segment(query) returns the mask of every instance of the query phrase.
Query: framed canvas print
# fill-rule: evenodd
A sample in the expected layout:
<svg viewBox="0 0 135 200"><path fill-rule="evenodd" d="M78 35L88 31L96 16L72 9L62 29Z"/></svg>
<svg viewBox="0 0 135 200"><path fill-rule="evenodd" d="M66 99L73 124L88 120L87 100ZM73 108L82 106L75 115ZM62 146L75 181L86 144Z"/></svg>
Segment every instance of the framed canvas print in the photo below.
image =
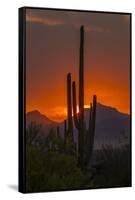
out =
<svg viewBox="0 0 135 200"><path fill-rule="evenodd" d="M104 12L76 10L56 9L27 7L19 8L19 191L25 193L56 191L90 189L103 188L126 187L131 186L131 13Z"/></svg>

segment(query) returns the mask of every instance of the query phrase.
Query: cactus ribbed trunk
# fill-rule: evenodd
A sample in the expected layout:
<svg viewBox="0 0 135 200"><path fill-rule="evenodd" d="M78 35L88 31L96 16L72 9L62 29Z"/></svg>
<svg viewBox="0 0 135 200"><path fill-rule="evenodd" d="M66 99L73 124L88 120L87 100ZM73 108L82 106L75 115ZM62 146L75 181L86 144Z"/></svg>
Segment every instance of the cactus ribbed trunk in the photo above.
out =
<svg viewBox="0 0 135 200"><path fill-rule="evenodd" d="M80 53L79 68L79 114L80 112L79 116L80 126L83 130L84 114L84 65L83 67L84 63L83 59L84 57L84 51L83 53L84 47L84 30L83 26L81 26L80 31Z"/></svg>
<svg viewBox="0 0 135 200"><path fill-rule="evenodd" d="M80 125L79 132L79 162L82 168L83 168L83 159L84 143L84 65L83 67L84 63L84 59L83 61L84 55L84 30L83 26L81 26L80 31L80 52L79 69L79 127Z"/></svg>

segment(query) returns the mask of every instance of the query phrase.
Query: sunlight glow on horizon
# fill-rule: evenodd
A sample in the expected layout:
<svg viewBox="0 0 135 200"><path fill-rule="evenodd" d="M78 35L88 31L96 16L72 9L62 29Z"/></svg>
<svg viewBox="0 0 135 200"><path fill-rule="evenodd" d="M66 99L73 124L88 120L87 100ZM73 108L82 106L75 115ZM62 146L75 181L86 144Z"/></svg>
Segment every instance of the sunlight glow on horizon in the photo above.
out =
<svg viewBox="0 0 135 200"><path fill-rule="evenodd" d="M46 110L34 107L32 108L27 109L26 108L27 112L31 112L32 111L37 110L42 114L49 118L49 119L57 122L61 122L65 120L67 117L67 109L66 105L65 107L61 107L57 106L59 107L54 108L51 110ZM106 104L102 102L99 102L103 105L109 106L114 108L118 110L118 111L126 114L130 114L130 110L128 113L126 110L121 110L116 107L114 107L114 106L110 104ZM90 105L86 104L85 103L84 108L90 108ZM79 113L79 107L77 104L77 113ZM72 115L73 117L73 114Z"/></svg>

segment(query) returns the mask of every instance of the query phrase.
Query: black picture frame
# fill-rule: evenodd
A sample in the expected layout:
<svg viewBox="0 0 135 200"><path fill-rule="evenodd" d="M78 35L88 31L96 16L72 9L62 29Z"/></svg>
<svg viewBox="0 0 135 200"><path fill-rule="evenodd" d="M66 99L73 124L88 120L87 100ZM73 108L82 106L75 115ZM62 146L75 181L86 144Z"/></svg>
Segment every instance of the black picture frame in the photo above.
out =
<svg viewBox="0 0 135 200"><path fill-rule="evenodd" d="M129 185L130 188L132 185L132 13L119 12L115 12L109 11L110 12L102 11L95 11L85 10L65 9L52 8L32 7L22 7L20 8L19 9L19 92L18 90L19 98L18 96L19 104L19 142L18 140L19 146L19 159L18 157L19 163L19 173L18 175L19 179L18 184L18 188L19 192L24 193L28 193L27 189L26 188L26 10L29 9L37 10L38 9L42 10L59 11L85 12L96 13L118 14L122 15L125 14L126 16L126 14L130 16L130 165L131 171L130 169L131 174L130 175L131 181ZM78 190L82 190L91 189L86 187L85 188L71 189L51 190L52 191L61 191ZM50 192L50 190L47 190L45 191L36 191L39 192ZM108 188L106 187L99 187L99 189L106 188ZM114 185L113 187L107 187L109 188L115 188Z"/></svg>

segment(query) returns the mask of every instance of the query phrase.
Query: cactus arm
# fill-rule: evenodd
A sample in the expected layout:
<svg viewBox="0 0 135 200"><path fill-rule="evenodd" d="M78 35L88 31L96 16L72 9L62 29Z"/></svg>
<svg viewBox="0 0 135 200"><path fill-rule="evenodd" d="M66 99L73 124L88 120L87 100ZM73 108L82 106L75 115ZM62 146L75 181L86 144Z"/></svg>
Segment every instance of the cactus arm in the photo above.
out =
<svg viewBox="0 0 135 200"><path fill-rule="evenodd" d="M89 162L90 160L92 155L94 143L95 129L96 115L96 110L97 98L95 94L93 97L93 102L92 109L93 107L92 112L92 120L91 125L90 138L90 142L89 157Z"/></svg>
<svg viewBox="0 0 135 200"><path fill-rule="evenodd" d="M85 165L87 166L89 163L91 159L93 150L94 142L95 130L96 114L96 108L97 98L95 94L93 97L93 102L91 114L91 119L90 128L88 130L87 135L87 139L86 143L87 141L86 148L86 158Z"/></svg>
<svg viewBox="0 0 135 200"><path fill-rule="evenodd" d="M73 115L74 123L76 128L79 129L79 122L77 114L77 109L76 96L76 86L75 81L73 81L72 85L72 89L73 95L72 93L73 101Z"/></svg>
<svg viewBox="0 0 135 200"><path fill-rule="evenodd" d="M89 125L88 129L90 130L91 126L92 116L92 103L90 103L90 107L89 116Z"/></svg>
<svg viewBox="0 0 135 200"><path fill-rule="evenodd" d="M97 99L96 95L93 96L93 100L92 113L92 132L95 132L95 128L96 116L96 109Z"/></svg>
<svg viewBox="0 0 135 200"><path fill-rule="evenodd" d="M71 94L71 75L69 72L67 75L67 115L68 123L67 121L68 125L68 131L71 135L72 138L73 136L73 129L72 114L72 109Z"/></svg>

